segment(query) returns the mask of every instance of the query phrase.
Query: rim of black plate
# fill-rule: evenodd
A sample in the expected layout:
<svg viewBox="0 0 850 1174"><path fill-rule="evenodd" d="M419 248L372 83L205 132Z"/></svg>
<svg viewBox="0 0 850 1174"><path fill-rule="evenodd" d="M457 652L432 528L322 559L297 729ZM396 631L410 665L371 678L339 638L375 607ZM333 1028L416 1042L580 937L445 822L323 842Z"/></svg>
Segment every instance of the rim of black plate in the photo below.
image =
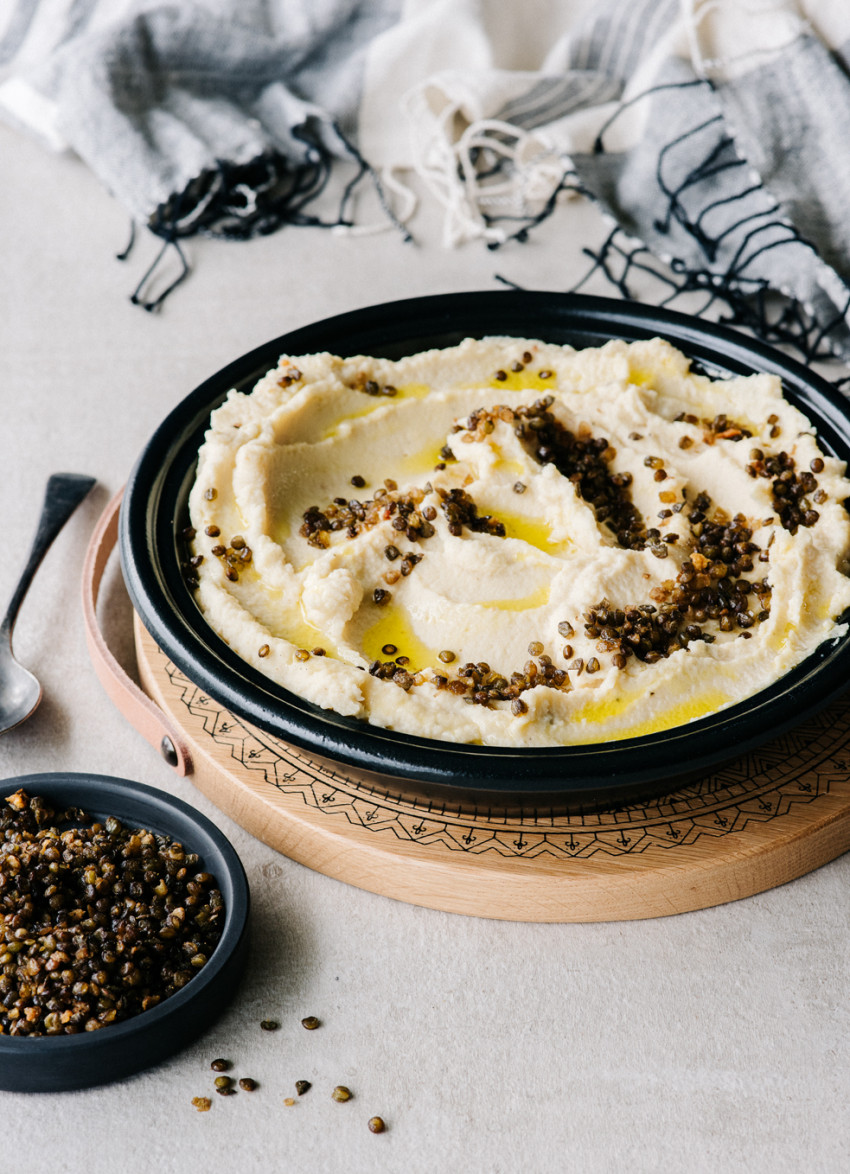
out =
<svg viewBox="0 0 850 1174"><path fill-rule="evenodd" d="M387 778L409 780L486 795L588 793L603 799L630 788L708 770L807 719L844 690L850 667L850 635L829 642L768 689L743 702L683 726L637 738L579 746L532 749L462 745L397 733L323 710L276 685L239 658L207 625L182 577L179 533L187 522L186 501L209 414L233 387L248 389L286 353L302 354L325 350L342 355L368 354L391 358L436 346L450 346L469 336L503 335L594 347L613 337L631 341L659 336L679 347L697 368L715 376L765 372L781 376L787 398L809 417L825 452L850 461L850 409L838 390L806 367L769 346L726 327L672 311L630 302L582 295L508 290L433 295L361 308L293 330L250 351L205 380L177 405L154 433L139 458L126 487L120 521L120 546L123 572L134 608L160 648L188 678L234 714L307 752Z"/></svg>

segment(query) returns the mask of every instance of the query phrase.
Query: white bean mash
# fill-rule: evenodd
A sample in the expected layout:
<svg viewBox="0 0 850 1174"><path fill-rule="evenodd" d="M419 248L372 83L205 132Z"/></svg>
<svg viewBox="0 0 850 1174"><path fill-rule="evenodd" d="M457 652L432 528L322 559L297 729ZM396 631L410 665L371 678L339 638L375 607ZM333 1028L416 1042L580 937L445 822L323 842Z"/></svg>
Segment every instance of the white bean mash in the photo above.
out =
<svg viewBox="0 0 850 1174"><path fill-rule="evenodd" d="M233 391L211 417L189 503L193 535L186 571L208 623L246 661L290 691L320 706L395 730L454 742L511 746L573 745L633 737L687 723L758 693L843 630L837 619L850 606L848 494L844 463L820 452L810 421L783 398L779 379L766 374L716 380L690 372L688 358L660 339L583 350L499 336L391 360L323 354L282 358L249 395Z"/></svg>

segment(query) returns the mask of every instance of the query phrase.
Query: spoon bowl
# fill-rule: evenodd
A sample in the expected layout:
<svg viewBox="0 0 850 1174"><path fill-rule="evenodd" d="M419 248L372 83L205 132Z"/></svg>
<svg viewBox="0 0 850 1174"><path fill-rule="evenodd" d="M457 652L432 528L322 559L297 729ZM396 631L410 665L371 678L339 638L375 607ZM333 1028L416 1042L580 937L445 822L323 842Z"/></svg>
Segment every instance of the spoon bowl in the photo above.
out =
<svg viewBox="0 0 850 1174"><path fill-rule="evenodd" d="M77 474L54 474L49 478L37 531L27 563L14 591L0 626L0 735L14 728L30 717L41 701L42 689L37 678L17 661L12 651L12 634L17 616L31 582L46 552L72 513L96 483L94 478Z"/></svg>
<svg viewBox="0 0 850 1174"><path fill-rule="evenodd" d="M25 721L37 709L42 697L42 688L37 678L16 660L9 646L4 645L0 655L0 733L6 732Z"/></svg>

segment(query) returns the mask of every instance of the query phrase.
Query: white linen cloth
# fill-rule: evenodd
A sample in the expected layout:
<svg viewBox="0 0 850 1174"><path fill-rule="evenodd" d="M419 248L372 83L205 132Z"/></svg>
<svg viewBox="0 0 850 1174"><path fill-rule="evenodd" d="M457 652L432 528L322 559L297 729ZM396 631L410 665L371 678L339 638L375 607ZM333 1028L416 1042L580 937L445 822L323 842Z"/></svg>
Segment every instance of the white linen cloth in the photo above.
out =
<svg viewBox="0 0 850 1174"><path fill-rule="evenodd" d="M334 216L320 215L318 198L331 167L355 167L354 180L370 174L390 222L410 221L415 203L405 178L414 171L443 210L443 242L451 248L478 239L493 247L525 238L542 216L559 215L569 233L569 198L579 192L595 198L616 228L598 262L627 295L629 266L644 263L644 247L669 266L663 277L670 287L704 289L762 336L794 343L807 356L850 349L850 221L845 214L850 178L850 7L837 0L528 0L519 6L498 0L204 0L170 5L158 0L12 0L0 14L0 113L56 148L75 150L136 219L173 244L194 231L237 238L271 231L286 223L330 223L356 231L350 190ZM763 294L785 295L771 318Z"/></svg>

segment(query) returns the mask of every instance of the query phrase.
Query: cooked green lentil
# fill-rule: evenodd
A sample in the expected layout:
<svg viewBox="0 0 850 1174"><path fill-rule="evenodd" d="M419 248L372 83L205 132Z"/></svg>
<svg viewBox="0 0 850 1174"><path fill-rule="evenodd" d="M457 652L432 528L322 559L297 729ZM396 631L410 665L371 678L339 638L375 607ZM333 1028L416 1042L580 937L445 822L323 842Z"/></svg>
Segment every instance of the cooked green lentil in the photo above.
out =
<svg viewBox="0 0 850 1174"><path fill-rule="evenodd" d="M188 983L201 963L211 955L222 933L226 908L213 876L203 871L199 857L171 839L148 830L126 828L113 816L100 823L79 809L57 811L47 799L18 790L0 807L0 908L3 922L0 944L0 1033L15 1036L76 1034L126 1020L153 1007Z"/></svg>

